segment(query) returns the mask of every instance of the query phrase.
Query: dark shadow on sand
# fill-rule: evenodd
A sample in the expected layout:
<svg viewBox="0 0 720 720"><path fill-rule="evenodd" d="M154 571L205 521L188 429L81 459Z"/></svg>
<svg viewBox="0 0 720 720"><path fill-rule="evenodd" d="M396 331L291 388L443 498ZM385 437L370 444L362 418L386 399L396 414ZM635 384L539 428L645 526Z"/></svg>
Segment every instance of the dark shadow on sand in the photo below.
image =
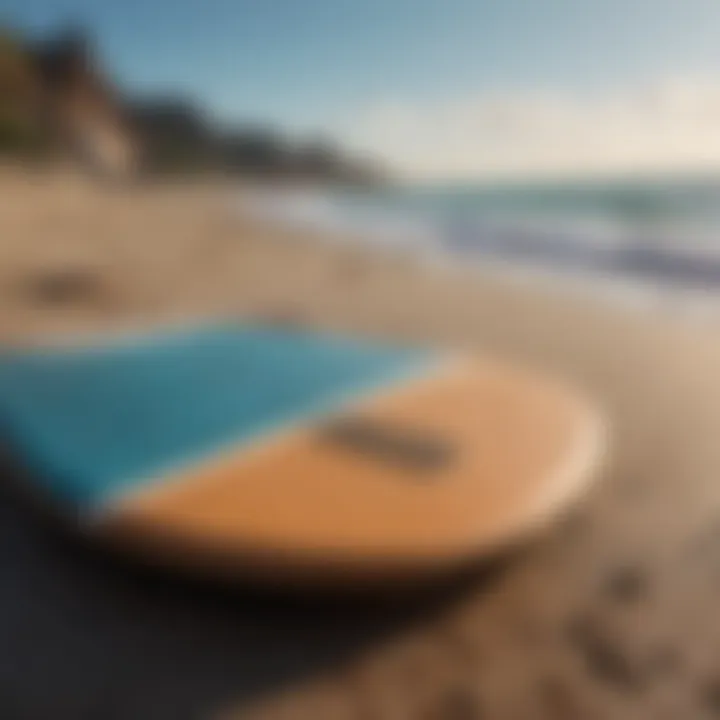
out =
<svg viewBox="0 0 720 720"><path fill-rule="evenodd" d="M431 618L468 592L491 587L507 560L421 593L379 600L290 595L240 585L233 587L191 580L143 568L94 547L37 508L18 489L18 470L3 460L0 472L0 717L4 720L180 720L211 717L228 706L241 708L264 694L337 666L377 643Z"/></svg>

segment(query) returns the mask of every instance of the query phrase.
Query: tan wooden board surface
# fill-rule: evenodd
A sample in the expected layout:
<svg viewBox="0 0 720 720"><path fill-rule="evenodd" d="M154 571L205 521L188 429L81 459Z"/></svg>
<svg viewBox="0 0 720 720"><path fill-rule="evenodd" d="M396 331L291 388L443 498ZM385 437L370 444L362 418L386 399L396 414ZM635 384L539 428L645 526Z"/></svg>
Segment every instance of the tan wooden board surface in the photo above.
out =
<svg viewBox="0 0 720 720"><path fill-rule="evenodd" d="M438 445L446 451L440 462L424 467L394 456L340 442L321 424L282 433L258 445L205 463L118 500L101 518L107 529L142 542L143 537L165 540L181 559L183 547L190 553L267 557L276 554L291 564L362 567L373 570L442 566L485 554L548 520L590 480L603 451L604 428L593 407L560 385L487 361L451 362L438 373L383 393L343 411L344 418Z"/></svg>

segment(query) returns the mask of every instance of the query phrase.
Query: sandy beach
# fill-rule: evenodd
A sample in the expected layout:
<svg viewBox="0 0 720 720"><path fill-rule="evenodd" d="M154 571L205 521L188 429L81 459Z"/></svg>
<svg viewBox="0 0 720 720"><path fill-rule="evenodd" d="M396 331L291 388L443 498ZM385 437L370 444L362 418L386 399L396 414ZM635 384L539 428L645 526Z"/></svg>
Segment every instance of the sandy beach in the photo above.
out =
<svg viewBox="0 0 720 720"><path fill-rule="evenodd" d="M434 269L405 254L383 255L274 228L240 216L229 204L235 188L209 183L102 188L69 173L27 173L8 168L0 172L0 342L12 344L63 341L86 333L128 330L210 316L315 326L492 354L569 379L598 400L612 424L613 452L600 484L583 506L524 554L489 593L467 596L436 620L318 679L285 690L256 705L227 709L226 718L321 718L362 717L402 718L698 718L720 713L720 631L716 630L720 449L716 439L720 423L720 340L714 320L697 321L679 313L609 302L596 293L491 270Z"/></svg>

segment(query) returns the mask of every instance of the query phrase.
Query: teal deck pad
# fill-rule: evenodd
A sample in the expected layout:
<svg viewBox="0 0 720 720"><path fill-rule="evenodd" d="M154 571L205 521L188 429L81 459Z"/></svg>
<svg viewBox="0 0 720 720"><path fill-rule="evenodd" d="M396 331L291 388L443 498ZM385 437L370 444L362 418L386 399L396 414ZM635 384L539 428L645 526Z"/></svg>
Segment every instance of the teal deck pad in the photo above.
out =
<svg viewBox="0 0 720 720"><path fill-rule="evenodd" d="M241 447L264 434L331 410L342 401L422 373L432 361L432 355L422 350L383 346L338 336L256 326L227 324L159 333L130 341L114 342L86 348L4 352L0 358L0 432L37 480L37 484L61 501L82 509L93 509L185 463L212 457L213 453Z"/></svg>

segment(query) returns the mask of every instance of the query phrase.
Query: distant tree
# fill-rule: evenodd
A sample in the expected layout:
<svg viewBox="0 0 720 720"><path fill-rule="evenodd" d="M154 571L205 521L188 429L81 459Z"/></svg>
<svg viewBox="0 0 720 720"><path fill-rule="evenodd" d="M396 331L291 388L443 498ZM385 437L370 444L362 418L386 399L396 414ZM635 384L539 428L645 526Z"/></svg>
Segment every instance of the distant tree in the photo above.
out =
<svg viewBox="0 0 720 720"><path fill-rule="evenodd" d="M105 173L124 173L131 167L135 150L133 140L124 123L115 88L96 62L90 36L81 29L70 27L63 31L32 42L7 27L0 33L0 153L24 156L43 154L57 150L80 161L87 167Z"/></svg>
<svg viewBox="0 0 720 720"><path fill-rule="evenodd" d="M128 101L126 111L128 118L144 149L143 166L146 171L154 174L190 172L209 170L218 165L217 140L213 127L202 110L186 99L167 96Z"/></svg>
<svg viewBox="0 0 720 720"><path fill-rule="evenodd" d="M73 25L66 27L49 37L36 42L33 46L33 53L37 68L48 88L62 90L69 82L78 81L94 74L97 70L97 62L95 56L93 43L88 32L79 26Z"/></svg>
<svg viewBox="0 0 720 720"><path fill-rule="evenodd" d="M339 150L333 142L323 137L316 137L302 145L295 151L295 164L298 171L301 175L313 178L336 178L343 174L344 161Z"/></svg>
<svg viewBox="0 0 720 720"><path fill-rule="evenodd" d="M291 163L291 152L288 144L283 138L281 134L269 128L246 128L225 135L222 140L222 162L226 169L232 172L260 175L273 175L284 174L289 171Z"/></svg>
<svg viewBox="0 0 720 720"><path fill-rule="evenodd" d="M44 145L41 129L36 122L36 103L39 89L33 71L32 58L20 34L4 25L0 30L0 153L8 155L33 155L39 153Z"/></svg>

